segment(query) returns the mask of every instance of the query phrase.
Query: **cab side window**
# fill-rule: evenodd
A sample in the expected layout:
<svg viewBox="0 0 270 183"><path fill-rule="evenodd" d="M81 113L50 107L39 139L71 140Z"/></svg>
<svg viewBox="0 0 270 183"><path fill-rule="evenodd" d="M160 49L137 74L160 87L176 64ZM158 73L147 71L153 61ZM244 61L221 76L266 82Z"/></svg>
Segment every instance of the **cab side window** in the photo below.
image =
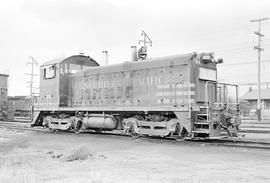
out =
<svg viewBox="0 0 270 183"><path fill-rule="evenodd" d="M46 79L51 79L55 77L56 75L56 69L55 65L51 65L49 66L45 66L43 69L43 78Z"/></svg>

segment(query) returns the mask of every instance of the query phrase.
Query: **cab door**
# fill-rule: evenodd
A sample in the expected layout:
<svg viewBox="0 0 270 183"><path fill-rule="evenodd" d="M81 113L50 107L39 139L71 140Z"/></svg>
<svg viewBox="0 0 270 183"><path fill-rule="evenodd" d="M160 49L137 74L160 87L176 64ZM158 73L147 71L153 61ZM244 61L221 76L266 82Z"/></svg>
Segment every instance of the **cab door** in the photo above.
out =
<svg viewBox="0 0 270 183"><path fill-rule="evenodd" d="M207 92L206 93L207 101L211 103L215 103L216 101L216 83L206 83L207 87L206 85L207 89L206 87Z"/></svg>

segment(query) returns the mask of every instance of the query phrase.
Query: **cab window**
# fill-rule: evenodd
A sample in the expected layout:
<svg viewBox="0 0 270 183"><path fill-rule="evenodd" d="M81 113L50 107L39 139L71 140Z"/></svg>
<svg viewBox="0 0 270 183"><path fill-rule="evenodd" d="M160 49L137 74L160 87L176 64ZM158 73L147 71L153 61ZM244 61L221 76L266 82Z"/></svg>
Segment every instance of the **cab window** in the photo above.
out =
<svg viewBox="0 0 270 183"><path fill-rule="evenodd" d="M82 66L80 65L74 64L70 64L70 68L68 69L70 69L69 72L73 74L78 72L78 71L82 70Z"/></svg>
<svg viewBox="0 0 270 183"><path fill-rule="evenodd" d="M51 65L49 66L45 66L43 69L43 78L46 79L51 79L55 77L56 75L56 69L55 65Z"/></svg>

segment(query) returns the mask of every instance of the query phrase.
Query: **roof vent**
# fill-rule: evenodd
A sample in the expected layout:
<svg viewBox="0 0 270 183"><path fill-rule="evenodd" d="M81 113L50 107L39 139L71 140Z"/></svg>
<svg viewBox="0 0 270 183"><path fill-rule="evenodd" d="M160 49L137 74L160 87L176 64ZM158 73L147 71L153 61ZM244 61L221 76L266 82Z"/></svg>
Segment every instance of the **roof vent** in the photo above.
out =
<svg viewBox="0 0 270 183"><path fill-rule="evenodd" d="M137 54L137 47L135 46L131 46L131 61L138 61Z"/></svg>
<svg viewBox="0 0 270 183"><path fill-rule="evenodd" d="M103 57L103 61L105 65L108 65L108 51L102 51Z"/></svg>

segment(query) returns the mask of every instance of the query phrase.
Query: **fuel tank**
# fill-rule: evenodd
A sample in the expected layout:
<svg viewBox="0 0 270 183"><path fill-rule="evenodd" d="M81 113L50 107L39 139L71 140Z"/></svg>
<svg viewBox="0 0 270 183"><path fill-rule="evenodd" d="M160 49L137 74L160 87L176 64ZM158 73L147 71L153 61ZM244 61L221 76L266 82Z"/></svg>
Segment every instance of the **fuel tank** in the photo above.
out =
<svg viewBox="0 0 270 183"><path fill-rule="evenodd" d="M83 118L83 124L86 129L99 129L112 130L116 128L117 126L117 121L114 117L110 115L106 115L94 114L95 115L90 115L86 117Z"/></svg>

